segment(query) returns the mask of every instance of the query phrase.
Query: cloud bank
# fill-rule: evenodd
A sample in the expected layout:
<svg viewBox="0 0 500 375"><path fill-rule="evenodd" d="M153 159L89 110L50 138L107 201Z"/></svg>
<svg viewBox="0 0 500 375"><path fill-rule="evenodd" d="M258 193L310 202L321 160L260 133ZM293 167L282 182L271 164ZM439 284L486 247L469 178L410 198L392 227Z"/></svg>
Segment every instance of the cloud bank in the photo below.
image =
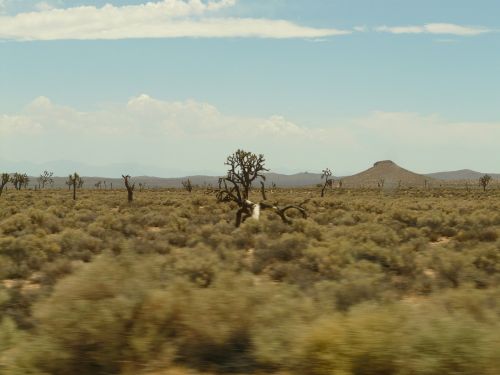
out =
<svg viewBox="0 0 500 375"><path fill-rule="evenodd" d="M90 6L80 6L64 8L55 8L54 3L40 2L35 6L36 11L20 13L15 15L1 14L7 0L0 0L0 40L30 41L71 40L110 40L148 38L264 38L282 39L300 38L322 42L327 37L366 32L370 30L367 26L357 26L348 31L334 28L320 28L303 26L290 21L277 19L233 17L221 16L221 11L235 7L237 0L167 0L120 6L109 4L102 7ZM372 29L378 32L397 34L424 34L466 36L476 36L493 31L482 27L465 26L449 23L429 23L424 25L406 26L379 26Z"/></svg>
<svg viewBox="0 0 500 375"><path fill-rule="evenodd" d="M221 111L214 105L193 100L179 101L165 101L141 94L125 103L118 103L90 111L83 111L54 103L46 97L38 97L17 114L0 114L0 159L49 161L61 159L92 163L96 165L125 162L135 162L145 165L159 165L194 170L213 170L220 167L228 154L239 147L266 154L272 169L282 171L317 170L329 166L340 173L351 173L365 168L375 161L390 158L407 166L427 164L430 168L416 170L422 172L456 168L495 169L500 160L496 155L497 141L500 137L500 122L469 122L449 121L437 115L424 115L416 113L375 111L367 115L342 121L334 120L319 127L305 127L279 114L263 118L228 114Z"/></svg>
<svg viewBox="0 0 500 375"><path fill-rule="evenodd" d="M136 5L118 6L108 4L100 8L93 6L83 6L60 9L52 9L48 7L41 7L39 11L22 13L12 16L0 16L0 39L24 41L45 40L111 40L137 38L177 38L186 37L209 38L242 37L271 38L281 39L290 38L317 38L347 34L351 31L328 28L317 28L301 26L289 21L257 18L237 18L216 16L220 10L233 7L237 0L213 0L206 2L199 0L164 0Z"/></svg>

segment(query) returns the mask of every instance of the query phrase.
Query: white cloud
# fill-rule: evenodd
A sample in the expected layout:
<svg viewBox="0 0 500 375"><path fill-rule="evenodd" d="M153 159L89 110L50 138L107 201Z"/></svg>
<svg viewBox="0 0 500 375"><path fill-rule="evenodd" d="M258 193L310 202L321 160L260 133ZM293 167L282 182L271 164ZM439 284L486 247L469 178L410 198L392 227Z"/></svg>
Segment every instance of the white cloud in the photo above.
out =
<svg viewBox="0 0 500 375"><path fill-rule="evenodd" d="M486 33L492 32L492 30L480 27L464 26L447 23L432 23L419 26L397 26L395 27L381 26L374 29L379 32L384 32L396 34L432 34L445 35L468 36L475 36Z"/></svg>
<svg viewBox="0 0 500 375"><path fill-rule="evenodd" d="M70 107L55 104L47 97L38 97L26 106L23 112L14 116L4 115L5 120L1 124L0 131L10 134L22 131L25 135L30 128L27 126L18 126L21 119L27 124L37 124L33 127L37 134L41 132L65 132L73 134L111 135L128 137L133 136L147 137L154 136L165 136L181 138L207 138L224 140L237 139L243 136L249 138L268 137L284 137L315 138L323 130L316 130L300 127L279 114L264 118L234 116L221 113L216 107L210 104L192 100L180 101L162 101L143 94L129 100L126 104L105 107L99 110L83 112Z"/></svg>
<svg viewBox="0 0 500 375"><path fill-rule="evenodd" d="M42 130L42 126L29 116L21 115L0 115L0 135L5 137L11 135L17 134L24 135L36 135L40 134Z"/></svg>
<svg viewBox="0 0 500 375"><path fill-rule="evenodd" d="M223 112L214 105L193 100L177 101L165 101L141 94L124 103L117 103L94 110L83 111L55 103L45 97L38 97L18 113L0 115L0 158L24 160L57 160L70 157L99 165L127 160L145 164L152 163L195 170L216 168L227 154L238 147L264 153L275 166L296 170L319 170L326 165L348 172L360 170L377 160L391 158L411 168L426 159L429 167L422 170L420 163L419 171L438 169L474 167L470 164L474 160L477 169L494 168L500 161L495 155L500 134L500 122L450 121L438 115L424 115L416 113L377 111L361 117L328 122L319 127L305 127L280 114L267 117L240 116Z"/></svg>
<svg viewBox="0 0 500 375"><path fill-rule="evenodd" d="M126 103L106 106L94 111L80 111L74 108L59 105L44 97L38 97L26 106L22 112L9 115L0 113L0 134L8 135L19 133L36 135L53 132L94 136L109 135L120 137L167 137L180 139L214 139L222 141L241 138L256 139L267 137L288 141L293 139L306 140L323 143L344 143L355 145L375 138L400 144L416 144L420 142L427 144L468 143L473 142L485 144L496 143L500 136L500 122L470 122L448 121L437 115L422 115L418 113L375 111L366 116L355 118L338 123L334 122L318 128L310 128L299 125L281 115L273 115L266 118L237 116L223 113L214 105L193 100L179 101L165 101L143 94L132 98Z"/></svg>
<svg viewBox="0 0 500 375"><path fill-rule="evenodd" d="M117 6L108 4L103 7L84 6L61 9L55 9L42 5L39 11L22 13L12 16L0 16L0 39L9 40L87 40L104 39L108 40L134 38L159 38L204 37L218 38L223 37L295 38L318 38L337 35L349 34L351 32L335 29L306 27L284 20L245 18L215 17L217 11L234 6L237 0L213 0L206 2L199 0L165 0L137 5Z"/></svg>
<svg viewBox="0 0 500 375"><path fill-rule="evenodd" d="M45 161L67 159L100 165L104 163L135 162L145 165L158 165L195 170L205 169L212 170L221 164L229 152L242 148L264 153L272 160L271 168L277 165L294 170L310 169L309 159L303 155L314 155L315 161L323 160L330 155L332 148L336 151L349 149L356 150L356 144L351 133L342 128L309 128L301 126L281 115L274 115L267 117L238 116L222 112L214 105L193 100L179 101L164 101L140 94L127 102L107 105L96 110L84 111L55 103L45 97L38 97L18 113L7 116L0 115L0 159Z"/></svg>

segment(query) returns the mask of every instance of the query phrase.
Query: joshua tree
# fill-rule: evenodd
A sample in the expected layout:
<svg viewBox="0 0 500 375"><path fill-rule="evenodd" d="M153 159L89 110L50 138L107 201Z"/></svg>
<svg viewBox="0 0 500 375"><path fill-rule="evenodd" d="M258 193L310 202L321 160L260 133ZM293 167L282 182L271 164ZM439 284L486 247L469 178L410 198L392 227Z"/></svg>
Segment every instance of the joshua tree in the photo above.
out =
<svg viewBox="0 0 500 375"><path fill-rule="evenodd" d="M258 220L260 216L260 211L266 209L271 209L278 214L285 223L291 223L291 221L286 215L286 211L293 208L299 210L304 218L308 217L304 207L292 205L281 208L276 205L270 204L266 201L264 184L265 178L263 172L269 170L264 167L265 159L262 154L258 155L242 150L238 150L228 157L225 165L229 166L227 176L219 179L219 187L217 191L216 196L219 202L233 202L237 204L239 208L236 214L236 228L248 218L251 217ZM256 204L248 199L252 183L257 179L261 179L261 192L263 197L263 201Z"/></svg>
<svg viewBox="0 0 500 375"><path fill-rule="evenodd" d="M483 191L486 191L487 186L488 186L491 181L492 177L490 175L486 174L485 175L479 178L479 185L483 187Z"/></svg>
<svg viewBox="0 0 500 375"><path fill-rule="evenodd" d="M379 189L383 189L385 184L385 180L384 178L380 178L377 183Z"/></svg>
<svg viewBox="0 0 500 375"><path fill-rule="evenodd" d="M11 176L10 177L10 182L15 186L13 187L17 190L20 190L21 186L21 182L22 176L20 173L16 172Z"/></svg>
<svg viewBox="0 0 500 375"><path fill-rule="evenodd" d="M17 172L10 177L10 181L14 186L16 190L21 190L22 187L26 188L29 182L29 178L26 173L22 174Z"/></svg>
<svg viewBox="0 0 500 375"><path fill-rule="evenodd" d="M0 195L1 197L4 188L10 180L10 175L7 173L2 173L0 183Z"/></svg>
<svg viewBox="0 0 500 375"><path fill-rule="evenodd" d="M133 192L135 188L135 184L134 182L131 186L129 179L130 179L130 175L122 175L123 179L124 179L124 183L128 193L128 201L129 203L133 201Z"/></svg>
<svg viewBox="0 0 500 375"><path fill-rule="evenodd" d="M83 185L83 181L79 175L75 172L73 175L69 175L66 183L67 183L69 187L73 186L73 200L76 200L76 192L77 186L79 189Z"/></svg>
<svg viewBox="0 0 500 375"><path fill-rule="evenodd" d="M192 184L189 178L185 181L183 181L181 182L183 187L184 187L184 189L190 193L192 192L193 188Z"/></svg>
<svg viewBox="0 0 500 375"><path fill-rule="evenodd" d="M268 169L264 167L265 160L264 155L260 154L258 155L242 150L237 150L236 152L228 157L225 163L229 168L225 180L239 186L241 195L243 199L248 199L249 194L253 182L258 179L265 181L265 177L262 173L268 171Z"/></svg>
<svg viewBox="0 0 500 375"><path fill-rule="evenodd" d="M322 173L321 179L325 179L325 182L322 188L321 193L321 197L324 197L324 193L327 187L333 187L333 179L331 179L332 173L330 169L328 168L327 168L323 170Z"/></svg>
<svg viewBox="0 0 500 375"><path fill-rule="evenodd" d="M54 173L46 170L44 170L40 175L38 178L39 185L41 189L44 189L46 184L49 183L51 186L53 183L53 178L52 178Z"/></svg>

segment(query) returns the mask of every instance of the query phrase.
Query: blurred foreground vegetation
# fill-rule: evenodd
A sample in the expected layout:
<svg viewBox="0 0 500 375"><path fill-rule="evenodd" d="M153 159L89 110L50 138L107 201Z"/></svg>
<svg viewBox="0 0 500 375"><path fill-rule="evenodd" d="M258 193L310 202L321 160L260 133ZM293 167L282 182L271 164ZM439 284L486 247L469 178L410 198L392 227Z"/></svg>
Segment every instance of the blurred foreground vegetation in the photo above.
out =
<svg viewBox="0 0 500 375"><path fill-rule="evenodd" d="M235 207L220 203L202 191L163 190L138 192L133 203L127 204L125 191L82 191L75 203L68 191L9 191L0 201L0 373L8 375L43 374L142 374L146 375L229 374L303 374L307 375L390 374L500 374L500 193L458 190L402 190L391 192L343 190L319 199L317 192L300 189L268 192L269 200L287 204L313 196L305 205L309 213L309 219L294 218L293 225L286 225L275 215L264 215L259 222L248 219L238 230L234 226Z"/></svg>

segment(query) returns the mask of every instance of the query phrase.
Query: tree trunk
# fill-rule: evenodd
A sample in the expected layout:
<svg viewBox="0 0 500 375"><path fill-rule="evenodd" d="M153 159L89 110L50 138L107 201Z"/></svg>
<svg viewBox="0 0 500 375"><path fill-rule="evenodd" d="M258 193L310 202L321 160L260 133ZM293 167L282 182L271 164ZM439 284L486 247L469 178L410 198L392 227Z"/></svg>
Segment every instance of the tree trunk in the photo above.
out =
<svg viewBox="0 0 500 375"><path fill-rule="evenodd" d="M324 197L324 193L326 189L328 181L326 182L325 183L321 191L321 197Z"/></svg>

